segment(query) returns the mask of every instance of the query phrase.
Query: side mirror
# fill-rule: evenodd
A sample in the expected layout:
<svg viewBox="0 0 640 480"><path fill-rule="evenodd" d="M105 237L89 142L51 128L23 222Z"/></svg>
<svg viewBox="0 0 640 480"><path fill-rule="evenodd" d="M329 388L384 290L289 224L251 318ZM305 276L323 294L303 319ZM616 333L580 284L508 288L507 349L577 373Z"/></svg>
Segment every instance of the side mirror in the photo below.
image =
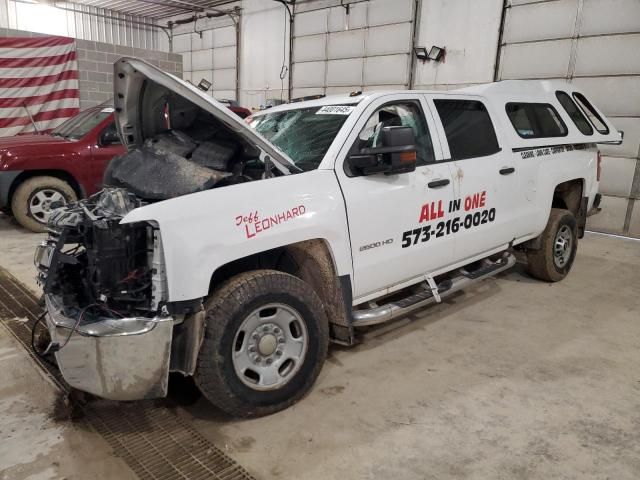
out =
<svg viewBox="0 0 640 480"><path fill-rule="evenodd" d="M116 130L110 129L106 129L108 130L103 131L99 139L99 144L102 146L107 146L116 144L120 144L121 142Z"/></svg>
<svg viewBox="0 0 640 480"><path fill-rule="evenodd" d="M359 152L349 155L347 162L348 168L353 175L370 175L379 173L390 174L408 173L415 170L417 157L414 133L411 127L405 126L388 126L382 128L380 142L382 146L363 149Z"/></svg>

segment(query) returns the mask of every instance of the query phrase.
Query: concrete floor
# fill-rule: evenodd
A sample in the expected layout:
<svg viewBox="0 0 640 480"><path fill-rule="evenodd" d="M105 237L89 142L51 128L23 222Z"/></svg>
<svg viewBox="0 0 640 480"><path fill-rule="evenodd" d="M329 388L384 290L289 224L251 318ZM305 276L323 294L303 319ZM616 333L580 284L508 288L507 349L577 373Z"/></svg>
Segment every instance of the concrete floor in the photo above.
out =
<svg viewBox="0 0 640 480"><path fill-rule="evenodd" d="M445 302L377 331L368 332L362 345L351 349L334 347L313 391L293 408L263 419L239 421L225 418L201 398L191 405L177 408L180 415L260 479L356 479L364 478L425 479L567 479L640 479L640 242L591 234L581 241L574 270L564 282L552 285L529 279L520 265L498 278L488 280ZM0 378L0 405L12 401L24 419L36 411L37 424L51 428L65 442L94 435L63 424L51 425L46 418L53 389L35 371L25 356L0 328L1 347L17 358L13 376ZM58 478L46 464L20 453L17 442L25 435L41 445L43 459L59 449L48 440L51 433L28 432L29 422L13 421L4 414L0 418L0 472L10 464L20 464L38 477L11 474L5 478ZM0 215L0 264L32 287L32 246L40 237L22 232ZM104 478L105 468L121 468L98 438L92 438L96 446L90 463L75 455L64 455L67 478ZM6 445L7 421L15 431ZM127 478L120 471L112 478Z"/></svg>

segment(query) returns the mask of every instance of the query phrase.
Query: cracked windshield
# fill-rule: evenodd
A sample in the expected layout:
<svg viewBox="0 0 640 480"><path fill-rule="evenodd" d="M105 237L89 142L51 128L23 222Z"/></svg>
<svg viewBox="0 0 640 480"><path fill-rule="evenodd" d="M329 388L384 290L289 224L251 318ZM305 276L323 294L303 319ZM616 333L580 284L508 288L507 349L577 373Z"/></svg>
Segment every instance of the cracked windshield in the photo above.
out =
<svg viewBox="0 0 640 480"><path fill-rule="evenodd" d="M316 169L319 165L334 139L351 112L355 109L355 105L347 105L343 106L322 106L270 113L257 116L251 121L250 125L277 147L288 155L298 167L305 171Z"/></svg>

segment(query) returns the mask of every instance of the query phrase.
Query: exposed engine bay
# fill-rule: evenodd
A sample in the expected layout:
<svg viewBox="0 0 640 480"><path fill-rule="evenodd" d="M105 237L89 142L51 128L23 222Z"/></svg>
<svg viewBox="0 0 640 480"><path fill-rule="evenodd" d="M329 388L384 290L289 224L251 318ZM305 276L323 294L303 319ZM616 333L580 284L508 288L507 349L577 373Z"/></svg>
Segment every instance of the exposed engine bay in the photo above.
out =
<svg viewBox="0 0 640 480"><path fill-rule="evenodd" d="M88 198L55 210L49 220L49 239L37 251L38 278L46 294L53 294L60 298L63 304L82 308L96 304L124 316L150 316L157 312L166 296L166 280L164 274L162 245L159 231L151 223L120 224L120 220L133 209L152 203L206 190L260 179L280 174L271 162L260 160L260 150L209 112L172 91L147 80L138 110L145 116L136 126L136 134L128 137L126 125L120 130L130 151L111 160L104 174L103 190Z"/></svg>
<svg viewBox="0 0 640 480"><path fill-rule="evenodd" d="M161 248L157 231L149 224L120 225L120 221L129 211L145 204L139 198L123 189L107 188L89 198L53 212L49 221L49 237L37 252L38 278L46 294L54 294L62 299L65 305L85 306L99 304L123 315L140 314L157 309L159 298L153 291L155 277L163 272L154 270L154 250Z"/></svg>
<svg viewBox="0 0 640 480"><path fill-rule="evenodd" d="M108 165L103 181L104 186L125 188L146 201L164 200L217 187L241 183L262 178L265 173L265 168L259 157L260 150L250 146L209 113L170 91L159 88L157 98L150 99L148 94L144 97L150 105L142 107L148 114L144 139L141 144L134 142L129 152L113 159Z"/></svg>

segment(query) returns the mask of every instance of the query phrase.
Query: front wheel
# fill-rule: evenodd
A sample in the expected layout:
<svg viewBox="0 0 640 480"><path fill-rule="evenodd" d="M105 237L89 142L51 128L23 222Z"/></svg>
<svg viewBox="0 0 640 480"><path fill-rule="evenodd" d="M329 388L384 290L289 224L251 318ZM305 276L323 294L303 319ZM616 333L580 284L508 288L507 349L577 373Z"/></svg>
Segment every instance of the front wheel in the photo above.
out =
<svg viewBox="0 0 640 480"><path fill-rule="evenodd" d="M546 228L541 235L541 249L527 251L528 267L529 273L534 277L544 281L555 282L564 279L569 272L573 264L577 250L577 223L574 214L568 210L552 208Z"/></svg>
<svg viewBox="0 0 640 480"><path fill-rule="evenodd" d="M230 415L244 417L256 417L274 413L293 404L308 392L318 375L326 358L328 345L328 323L321 300L307 283L289 274L270 270L259 270L240 274L226 282L208 298L205 304L206 316L205 337L199 354L195 378L196 384L209 401Z"/></svg>

